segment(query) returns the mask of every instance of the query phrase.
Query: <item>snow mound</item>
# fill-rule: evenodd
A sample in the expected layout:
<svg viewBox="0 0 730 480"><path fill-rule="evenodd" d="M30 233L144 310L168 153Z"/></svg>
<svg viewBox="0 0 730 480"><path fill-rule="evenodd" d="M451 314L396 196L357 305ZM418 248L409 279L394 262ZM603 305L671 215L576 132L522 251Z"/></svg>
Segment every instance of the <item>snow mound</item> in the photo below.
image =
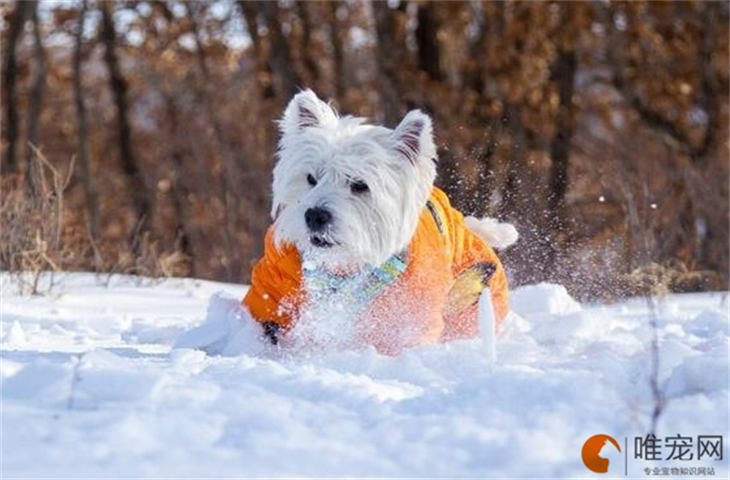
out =
<svg viewBox="0 0 730 480"><path fill-rule="evenodd" d="M672 371L670 377L666 380L665 391L667 396L671 398L697 394L703 395L728 389L728 348L730 342L725 341L723 345L719 345L703 355L696 353L677 365Z"/></svg>
<svg viewBox="0 0 730 480"><path fill-rule="evenodd" d="M563 315L580 312L581 308L580 304L571 297L564 286L555 284L545 283L538 284L519 287L513 290L510 295L510 305L512 310L518 314L525 317L533 315Z"/></svg>
<svg viewBox="0 0 730 480"><path fill-rule="evenodd" d="M684 330L688 333L699 337L708 338L718 335L727 337L729 333L730 325L727 320L727 315L722 312L715 310L705 310L684 325Z"/></svg>
<svg viewBox="0 0 730 480"><path fill-rule="evenodd" d="M261 354L271 344L263 338L263 332L258 323L253 320L245 307L241 305L240 298L233 297L223 292L218 292L211 297L208 305L205 322L198 327L183 333L175 343L174 348L183 348L200 349L209 354L234 355L246 354L253 355Z"/></svg>

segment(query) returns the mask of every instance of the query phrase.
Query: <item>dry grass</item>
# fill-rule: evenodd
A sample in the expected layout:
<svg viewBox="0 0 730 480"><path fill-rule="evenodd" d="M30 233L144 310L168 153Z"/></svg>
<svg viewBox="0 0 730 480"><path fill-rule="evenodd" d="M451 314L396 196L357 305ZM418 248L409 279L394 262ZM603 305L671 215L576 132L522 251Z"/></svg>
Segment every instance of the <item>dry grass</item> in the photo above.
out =
<svg viewBox="0 0 730 480"><path fill-rule="evenodd" d="M53 166L39 150L34 148L35 168L29 169L36 178L34 179L35 191L31 194L22 176L11 176L3 179L2 184L3 195L0 206L0 267L13 273L25 273L17 277L22 290L32 294L40 293L40 278L44 271L59 272L68 267L86 246L82 235L65 225L64 194L71 180L74 164L73 158L63 170Z"/></svg>
<svg viewBox="0 0 730 480"><path fill-rule="evenodd" d="M37 295L50 292L58 283L58 272L82 270L107 273L109 278L114 274L133 274L153 278L183 276L188 272L188 260L177 248L170 251L162 251L150 233L139 229L125 242L107 242L99 244L93 241L82 215L71 215L66 211L65 194L73 178L75 162L73 158L62 166L52 164L40 150L31 145L34 153L34 168L29 169L34 178L35 191L31 194L23 175L4 175L0 181L0 268L13 274L21 293Z"/></svg>
<svg viewBox="0 0 730 480"><path fill-rule="evenodd" d="M662 264L653 262L636 269L621 279L621 292L633 296L644 295L662 296L673 292L693 292L713 290L721 290L725 288L722 277L716 272L689 269L685 264L679 261L670 261Z"/></svg>

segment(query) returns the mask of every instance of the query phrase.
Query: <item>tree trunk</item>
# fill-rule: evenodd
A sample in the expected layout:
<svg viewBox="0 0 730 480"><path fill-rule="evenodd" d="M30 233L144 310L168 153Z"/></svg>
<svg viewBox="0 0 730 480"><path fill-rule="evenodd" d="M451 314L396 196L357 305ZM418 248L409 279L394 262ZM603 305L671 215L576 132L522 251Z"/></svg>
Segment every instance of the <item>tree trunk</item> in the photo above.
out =
<svg viewBox="0 0 730 480"><path fill-rule="evenodd" d="M574 48L560 46L553 67L553 74L557 83L559 98L559 110L556 120L556 132L550 144L550 151L551 165L549 175L549 189L547 201L548 213L548 224L547 229L550 233L546 252L547 267L556 267L559 260L559 253L561 246L565 249L565 241L570 238L565 219L565 198L569 184L569 159L575 127L574 123L575 111L572 100L574 92L575 78L577 67L577 58ZM547 268L551 275L557 272L555 268Z"/></svg>
<svg viewBox="0 0 730 480"><path fill-rule="evenodd" d="M485 82L484 73L486 65L486 50L487 28L489 17L488 12L474 9L472 14L476 24L477 34L467 42L467 52L468 56L464 61L462 72L463 86L474 91L479 95L477 98L482 98Z"/></svg>
<svg viewBox="0 0 730 480"><path fill-rule="evenodd" d="M258 15L257 8L255 2L247 0L238 0L238 4L245 22L247 30L251 39L254 52L255 68L255 77L263 98L270 99L275 97L275 93L270 65L263 57L261 42L258 30L258 23L257 19Z"/></svg>
<svg viewBox="0 0 730 480"><path fill-rule="evenodd" d="M16 92L17 80L17 66L16 49L18 42L22 35L25 23L32 4L28 2L20 1L15 3L15 7L11 16L6 39L4 55L3 75L5 122L6 139L7 143L5 158L5 167L10 174L18 171L17 151L18 129L18 116Z"/></svg>
<svg viewBox="0 0 730 480"><path fill-rule="evenodd" d="M721 24L727 27L727 4L723 10L722 4L706 3L701 15L703 30L701 42L698 68L700 72L701 84L700 102L707 114L707 122L704 136L696 154L702 166L706 167L713 151L718 146L717 132L722 121L721 108L722 101L718 101L718 91L727 90L727 81L719 88L717 86L723 82L714 74L712 65L713 53L717 48L715 41L718 20L725 19ZM697 258L701 265L714 268L710 253L710 247L713 237L721 238L728 233L727 201L724 206L724 214L719 222L705 221L706 234L699 238L695 246ZM727 265L728 249L719 249L724 260L717 264L725 267L719 269L727 276L728 272ZM702 207L706 206L706 202L699 202ZM713 217L715 215L708 215L704 218ZM725 155L728 150L724 148Z"/></svg>
<svg viewBox="0 0 730 480"><path fill-rule="evenodd" d="M503 2L498 2L489 5L471 4L471 12L477 23L477 34L468 44L469 57L464 64L462 101L466 101L469 89L477 94L469 109L469 121L477 125L484 125L484 135L477 146L479 179L476 185L476 190L465 192L467 198L473 198L477 200L474 211L475 216L487 214L492 194L496 189L494 171L494 156L505 129L502 115L490 112L489 105L493 95L485 94L486 81L489 77L487 70L490 61L487 57L488 43L498 41L504 30Z"/></svg>
<svg viewBox="0 0 730 480"><path fill-rule="evenodd" d="M443 76L440 63L440 48L438 38L438 33L440 26L440 19L438 15L437 6L434 1L429 1L418 6L418 24L415 33L416 40L418 48L418 60L419 68L427 74L431 80L438 81L442 80Z"/></svg>
<svg viewBox="0 0 730 480"><path fill-rule="evenodd" d="M300 81L293 64L291 52L286 38L283 33L279 18L280 10L277 1L260 1L257 5L265 21L267 27L270 40L269 61L270 68L274 74L274 83L282 99L286 101L292 97L297 91Z"/></svg>
<svg viewBox="0 0 730 480"><path fill-rule="evenodd" d="M332 2L329 4L330 10L329 15L330 39L333 51L334 81L334 95L340 103L340 107L344 109L347 106L343 103L346 102L345 95L346 95L345 86L344 60L343 47L337 14L337 10L342 5L338 2Z"/></svg>
<svg viewBox="0 0 730 480"><path fill-rule="evenodd" d="M189 259L190 270L188 274L194 278L197 274L194 251L194 232L190 225L191 213L187 203L191 193L186 181L185 168L185 156L179 144L179 140L184 136L180 135L178 110L172 95L167 92L163 92L166 108L168 128L170 139L170 156L174 171L171 193L175 210L176 233L179 239L181 252Z"/></svg>
<svg viewBox="0 0 730 480"><path fill-rule="evenodd" d="M33 76L29 98L26 129L27 141L26 150L26 181L30 196L36 196L39 187L36 183L39 177L39 166L34 160L35 154L31 145L38 148L38 126L41 108L46 81L45 52L42 43L38 18L38 2L31 2L31 17L33 28L34 47L33 52Z"/></svg>
<svg viewBox="0 0 730 480"><path fill-rule="evenodd" d="M550 150L551 166L549 176L549 184L548 209L550 221L549 229L560 231L563 227L563 216L564 202L569 183L568 172L571 143L574 132L574 110L572 98L574 93L575 76L577 67L576 53L574 49L560 48L553 66L553 71L557 84L559 96L559 110L556 120L556 132L550 144Z"/></svg>
<svg viewBox="0 0 730 480"><path fill-rule="evenodd" d="M152 196L146 186L140 169L133 152L131 127L129 121L128 86L121 72L116 51L116 34L110 7L114 5L103 1L99 3L102 15L101 37L105 47L104 57L108 72L110 85L116 107L117 113L118 143L122 168L124 173L128 178L130 194L132 195L133 203L139 222L151 222L150 216L152 212Z"/></svg>
<svg viewBox="0 0 730 480"><path fill-rule="evenodd" d="M398 69L403 67L401 63L403 59L402 50L398 44L395 33L396 24L395 15L395 10L390 8L387 2L381 1L371 2L375 23L377 42L376 48L378 71L378 77L380 85L381 99L385 124L390 127L394 127L400 119L401 115L398 75Z"/></svg>
<svg viewBox="0 0 730 480"><path fill-rule="evenodd" d="M717 19L723 15L721 3L715 4L708 2L700 14L703 34L701 35L697 67L700 74L700 103L707 116L706 128L701 143L695 148L690 150L691 157L696 161L703 162L714 146L716 138L716 132L720 117L721 102L717 102L717 79L712 67L713 54L716 50L715 39L715 27Z"/></svg>
<svg viewBox="0 0 730 480"><path fill-rule="evenodd" d="M91 236L94 241L99 239L101 232L100 217L98 203L98 195L92 177L89 152L87 114L85 101L82 88L82 55L84 22L88 6L86 0L82 0L81 9L78 15L78 24L75 39L73 59L73 83L78 125L77 155L81 179L85 195L88 225Z"/></svg>
<svg viewBox="0 0 730 480"><path fill-rule="evenodd" d="M196 45L196 54L200 74L199 87L195 88L198 101L200 102L208 122L211 126L221 155L221 162L222 166L219 181L220 194L225 208L223 217L224 227L223 240L226 251L233 252L236 247L234 240L239 208L239 199L234 193L234 189L230 186L237 183L235 177L237 160L234 150L215 111L211 98L211 92L208 87L215 83L207 66L207 58L198 24L190 3L185 3L190 28ZM226 281L238 281L242 263L240 257L235 256L226 265Z"/></svg>
<svg viewBox="0 0 730 480"><path fill-rule="evenodd" d="M303 63L308 76L307 80L307 84L315 86L320 78L320 74L318 66L312 55L311 38L312 25L310 16L306 1L298 0L296 3L297 13L302 23L302 33L300 47Z"/></svg>
<svg viewBox="0 0 730 480"><path fill-rule="evenodd" d="M508 218L512 216L519 216L522 210L522 205L525 199L520 194L521 186L521 182L525 177L525 155L523 151L525 147L526 140L526 136L522 122L520 117L521 113L519 107L511 103L505 103L504 111L504 115L507 127L510 132L512 147L508 163L504 190L502 202L499 207L499 216L503 218Z"/></svg>
<svg viewBox="0 0 730 480"><path fill-rule="evenodd" d="M488 214L488 206L492 197L492 193L495 187L495 177L493 172L494 164L494 158L499 139L500 119L488 119L487 123L481 144L477 148L478 155L477 160L477 166L478 178L475 187L469 189L467 199L474 200L473 215L480 217Z"/></svg>

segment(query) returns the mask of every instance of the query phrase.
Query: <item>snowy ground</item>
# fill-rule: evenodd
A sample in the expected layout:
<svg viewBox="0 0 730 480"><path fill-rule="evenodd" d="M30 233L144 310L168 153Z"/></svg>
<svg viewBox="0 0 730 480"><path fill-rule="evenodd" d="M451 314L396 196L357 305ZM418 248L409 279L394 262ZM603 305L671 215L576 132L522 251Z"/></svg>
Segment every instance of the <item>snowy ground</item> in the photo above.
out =
<svg viewBox="0 0 730 480"><path fill-rule="evenodd" d="M481 339L419 348L394 357L383 357L369 350L322 352L307 355L268 351L256 355L210 356L198 350L172 347L180 336L205 320L209 300L216 292L212 316L227 315L221 306L232 305L244 294L245 287L192 280L152 281L121 277L102 287L92 274L68 275L53 295L38 297L19 296L8 275L1 276L2 377L2 477L41 476L76 478L83 476L343 476L476 477L499 476L546 477L598 477L583 466L580 453L584 440L602 432L629 444L628 475L646 478L644 467L713 467L716 479L728 476L728 294L675 295L664 300L656 316L660 341L660 387L667 401L658 423L658 436L724 435L723 460L649 462L633 458L633 438L647 433L653 403L649 380L651 331L646 300L638 299L607 306L578 305L559 286L543 285L520 288L513 293L513 315L497 345L498 364L490 367ZM624 456L604 449L612 475L624 476Z"/></svg>

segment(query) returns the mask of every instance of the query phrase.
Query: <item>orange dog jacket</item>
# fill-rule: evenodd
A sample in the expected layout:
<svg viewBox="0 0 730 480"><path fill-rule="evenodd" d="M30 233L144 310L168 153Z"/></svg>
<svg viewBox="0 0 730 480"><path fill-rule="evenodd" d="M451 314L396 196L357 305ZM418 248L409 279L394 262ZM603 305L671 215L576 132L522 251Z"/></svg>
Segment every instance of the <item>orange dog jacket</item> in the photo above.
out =
<svg viewBox="0 0 730 480"><path fill-rule="evenodd" d="M405 347L478 335L477 306L478 296L485 284L490 290L497 324L502 322L508 311L508 287L506 275L501 263L492 248L464 225L463 215L452 207L445 193L434 186L426 206L422 212L414 235L406 250L404 271L366 304L357 321L357 335L383 353L395 353ZM309 299L304 287L302 263L298 250L292 244L284 244L279 248L275 247L273 227L266 234L264 255L253 268L251 285L242 302L255 319L264 324L275 324L286 330L296 323L300 312L307 306Z"/></svg>

